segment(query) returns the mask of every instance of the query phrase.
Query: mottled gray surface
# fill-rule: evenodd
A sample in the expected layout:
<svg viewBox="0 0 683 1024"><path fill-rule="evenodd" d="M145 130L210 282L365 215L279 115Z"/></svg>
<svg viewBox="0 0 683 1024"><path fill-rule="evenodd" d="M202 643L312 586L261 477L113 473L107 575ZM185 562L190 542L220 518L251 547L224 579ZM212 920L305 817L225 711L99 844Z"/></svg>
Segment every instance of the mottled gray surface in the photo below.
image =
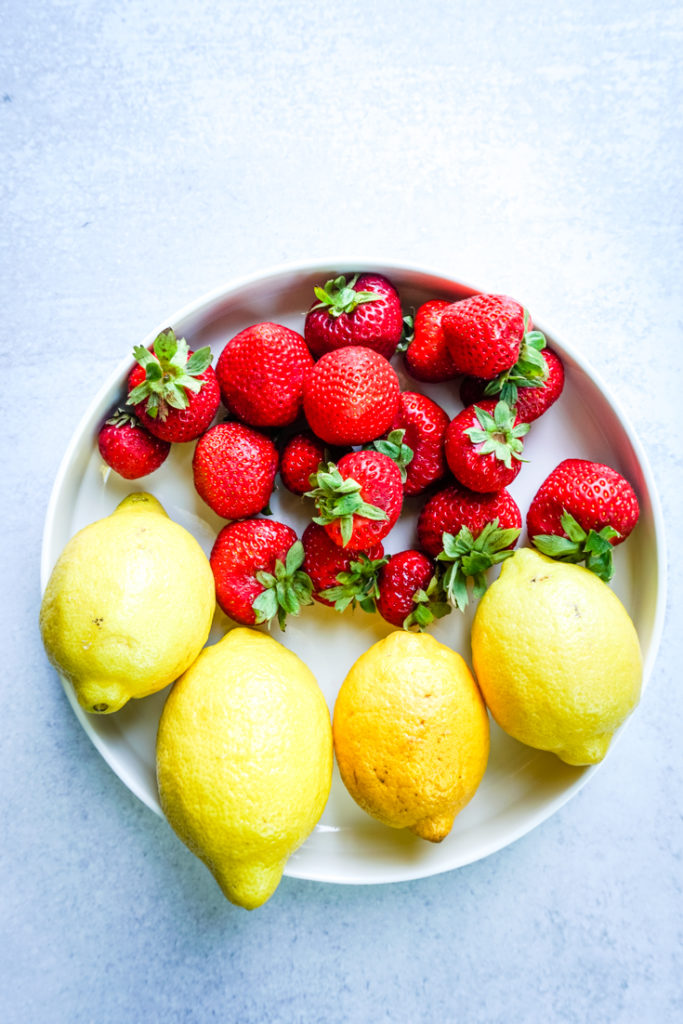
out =
<svg viewBox="0 0 683 1024"><path fill-rule="evenodd" d="M306 1021L620 1022L671 1021L683 1017L681 993L681 587L676 565L682 523L679 421L681 374L681 7L665 0L522 2L315 5L294 1L209 3L72 0L9 2L0 43L3 336L10 367L4 390L5 542L0 943L3 1019L11 1022ZM91 395L131 346L178 307L233 276L286 260L346 253L376 255L431 265L482 288L514 294L610 380L647 449L659 486L671 551L669 606L664 639L646 700L602 769L563 810L516 844L472 866L423 881L375 887L339 887L286 879L270 904L251 916L227 905L207 872L122 785L85 737L43 655L36 628L41 528L58 461Z"/></svg>

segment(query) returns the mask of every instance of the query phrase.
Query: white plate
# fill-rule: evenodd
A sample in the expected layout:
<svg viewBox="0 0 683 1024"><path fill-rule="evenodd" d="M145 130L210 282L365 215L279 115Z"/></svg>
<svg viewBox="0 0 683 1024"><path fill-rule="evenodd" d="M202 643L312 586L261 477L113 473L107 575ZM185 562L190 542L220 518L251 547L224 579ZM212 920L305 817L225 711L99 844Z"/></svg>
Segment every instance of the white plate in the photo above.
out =
<svg viewBox="0 0 683 1024"><path fill-rule="evenodd" d="M133 343L150 344L161 329L170 325L195 348L209 342L217 356L225 342L244 327L268 319L302 331L305 313L313 298L313 286L339 273L370 269L388 275L399 289L405 309L433 298L461 299L474 291L428 270L375 262L332 262L283 266L233 282L176 313L142 340L133 338L120 366L93 400L67 448L55 482L45 521L41 567L43 590L56 559L69 538L81 527L106 515L132 490L149 490L161 500L169 514L193 532L208 554L222 523L193 491L190 467L194 444L176 445L162 468L142 481L126 482L104 466L96 446L97 429L109 410L123 402ZM551 755L530 749L509 738L493 725L490 761L480 788L442 844L432 845L407 832L386 828L365 815L348 796L336 772L329 802L316 830L289 861L286 875L337 883L380 883L418 878L462 866L500 849L544 821L583 786L596 768L572 768ZM539 325L564 361L567 381L560 401L533 425L525 443L526 464L510 489L524 514L541 480L565 457L582 457L610 464L631 480L640 500L641 518L629 541L615 551L616 574L613 584L636 624L644 655L645 681L651 671L661 632L665 600L665 565L662 518L651 473L637 437L605 387L581 357ZM332 710L337 690L349 667L367 647L392 629L377 616L347 612L343 616L317 604L289 622L285 634L275 624L272 634L302 657L316 675ZM65 683L72 707L92 742L124 783L156 813L161 814L156 790L154 760L156 726L167 692L127 704L117 715L98 717L83 712ZM470 659L470 614L451 614L437 624L432 633ZM407 376L398 357L393 360L405 389L426 391L452 415L459 409L458 382L425 387ZM280 487L270 504L275 514L302 532L311 506ZM415 543L414 524L421 501L413 498L385 546L391 552ZM231 623L218 611L210 643L218 639Z"/></svg>

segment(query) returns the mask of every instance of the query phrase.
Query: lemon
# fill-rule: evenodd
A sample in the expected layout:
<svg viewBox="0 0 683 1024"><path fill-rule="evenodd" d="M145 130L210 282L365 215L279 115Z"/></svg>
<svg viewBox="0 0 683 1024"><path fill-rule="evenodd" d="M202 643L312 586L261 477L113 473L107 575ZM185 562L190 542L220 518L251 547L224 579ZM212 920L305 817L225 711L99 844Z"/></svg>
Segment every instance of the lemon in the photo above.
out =
<svg viewBox="0 0 683 1024"><path fill-rule="evenodd" d="M172 688L162 713L157 740L157 775L161 806L176 835L209 867L228 900L250 910L266 902L278 886L288 858L313 830L325 807L331 784L333 752L329 709L313 675L299 657L267 635L239 626L204 651Z"/></svg>
<svg viewBox="0 0 683 1024"><path fill-rule="evenodd" d="M133 493L123 500L112 514L85 527L69 540L55 565L45 591L40 612L41 635L49 660L73 686L80 705L88 712L109 713L117 711L132 697L139 698L158 691L176 679L192 663L208 638L215 607L215 584L207 557L190 533L170 519L159 502L147 493Z"/></svg>
<svg viewBox="0 0 683 1024"><path fill-rule="evenodd" d="M531 549L520 549L504 563L499 579L491 585L478 605L472 628L472 651L475 674L492 715L503 730L529 746L551 751L570 765L599 763L606 753L614 732L638 704L642 672L640 648L635 628L622 604L608 585L582 566L554 561Z"/></svg>
<svg viewBox="0 0 683 1024"><path fill-rule="evenodd" d="M407 828L426 840L439 843L451 830L455 817L474 795L484 773L489 753L489 724L484 702L468 667L459 654L427 634L397 630L370 647L353 665L340 688L334 710L333 730L335 750L342 780L353 799L369 814L390 827Z"/></svg>

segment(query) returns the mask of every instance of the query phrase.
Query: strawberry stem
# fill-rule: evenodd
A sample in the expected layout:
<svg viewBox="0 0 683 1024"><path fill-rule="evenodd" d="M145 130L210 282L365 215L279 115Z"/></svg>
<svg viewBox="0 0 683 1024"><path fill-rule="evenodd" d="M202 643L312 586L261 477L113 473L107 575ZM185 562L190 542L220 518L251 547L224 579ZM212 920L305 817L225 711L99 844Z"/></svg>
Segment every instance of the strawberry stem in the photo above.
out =
<svg viewBox="0 0 683 1024"><path fill-rule="evenodd" d="M420 633L435 620L443 617L451 612L451 606L447 601L441 578L436 572L431 578L426 589L418 589L413 595L414 608L404 620L401 627L409 631L415 625Z"/></svg>
<svg viewBox="0 0 683 1024"><path fill-rule="evenodd" d="M371 560L364 554L360 554L357 560L350 562L348 570L341 571L336 574L337 585L326 589L320 592L319 596L333 603L335 610L342 613L350 604L354 609L358 603L365 612L374 612L376 608L375 601L379 597L378 576L380 568L387 563L388 558L383 558Z"/></svg>
<svg viewBox="0 0 683 1024"><path fill-rule="evenodd" d="M526 330L530 320L528 313L525 309L524 314L525 330L518 359L514 365L487 383L483 394L490 397L500 394L501 398L513 407L518 399L518 388L543 387L549 375L548 365L542 351L546 346L546 340L542 332L534 330L530 331Z"/></svg>
<svg viewBox="0 0 683 1024"><path fill-rule="evenodd" d="M344 548L348 545L352 535L355 515L378 521L389 519L386 511L365 501L361 496L361 484L351 477L343 478L335 463L330 462L310 478L316 483L311 491L306 492L305 496L313 498L319 513L312 521L323 526L338 520Z"/></svg>
<svg viewBox="0 0 683 1024"><path fill-rule="evenodd" d="M550 534L544 535L536 535L531 538L534 545L541 553L556 560L577 564L583 562L587 568L607 584L612 580L614 573L612 539L621 536L613 527L607 525L597 531L591 528L586 532L571 514L565 508L560 521L566 536Z"/></svg>
<svg viewBox="0 0 683 1024"><path fill-rule="evenodd" d="M140 345L134 347L133 353L136 360L145 370L145 379L128 393L127 404L133 407L145 402L145 410L150 417L165 420L171 408L182 410L189 406L189 392L198 393L205 382L198 379L211 364L212 356L210 348L206 346L189 355L189 346L184 338L177 339L172 327L160 333L154 341L152 351Z"/></svg>
<svg viewBox="0 0 683 1024"><path fill-rule="evenodd" d="M448 603L463 612L469 603L468 578L473 578L472 596L476 599L480 598L486 590L487 584L485 573L492 566L500 563L512 555L509 545L518 538L520 532L519 528L500 529L498 517L485 525L476 538L467 527L463 526L456 536L445 532L442 537L443 550L437 555L437 561L448 563L448 567L443 575L442 584Z"/></svg>
<svg viewBox="0 0 683 1024"><path fill-rule="evenodd" d="M466 429L465 433L473 444L478 446L477 451L479 455L493 454L495 458L503 462L507 469L511 469L512 458L522 462L523 443L521 438L527 434L530 428L529 423L520 423L515 426L516 414L505 401L501 400L496 403L493 416L478 406L474 407L479 426Z"/></svg>
<svg viewBox="0 0 683 1024"><path fill-rule="evenodd" d="M370 291L356 291L354 287L360 275L355 274L349 281L342 275L327 281L323 287L315 286L314 292L319 301L311 309L326 308L330 316L335 318L344 313L350 314L361 304L377 300L382 298L381 294Z"/></svg>
<svg viewBox="0 0 683 1024"><path fill-rule="evenodd" d="M300 569L306 555L302 542L298 540L291 545L286 554L284 563L279 559L275 561L272 573L260 569L254 576L264 589L252 602L256 624L269 623L276 615L281 629L285 631L287 614L298 615L302 607L312 603L313 584L308 574Z"/></svg>
<svg viewBox="0 0 683 1024"><path fill-rule="evenodd" d="M404 444L405 429L397 429L390 431L386 438L376 440L366 446L366 450L375 450L391 458L399 467L402 482L406 482L407 474L406 468L413 459L414 452L409 446Z"/></svg>

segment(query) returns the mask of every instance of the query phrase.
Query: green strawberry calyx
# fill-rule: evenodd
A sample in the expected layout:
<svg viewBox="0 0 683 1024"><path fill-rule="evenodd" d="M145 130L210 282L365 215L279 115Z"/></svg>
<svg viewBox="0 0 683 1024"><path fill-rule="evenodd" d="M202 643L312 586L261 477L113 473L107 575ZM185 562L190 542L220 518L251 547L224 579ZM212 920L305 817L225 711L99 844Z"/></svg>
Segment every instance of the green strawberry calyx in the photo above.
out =
<svg viewBox="0 0 683 1024"><path fill-rule="evenodd" d="M305 554L302 542L297 539L288 550L284 561L276 559L272 573L261 569L255 573L255 577L264 589L257 595L252 604L256 624L269 623L277 615L280 627L284 632L287 615L298 615L302 607L313 603L312 595L313 585L308 574L301 569Z"/></svg>
<svg viewBox="0 0 683 1024"><path fill-rule="evenodd" d="M510 470L513 458L522 462L523 443L522 438L529 432L530 424L523 422L515 425L516 413L502 398L496 405L493 415L475 404L474 409L479 427L471 427L464 432L473 444L477 446L477 453L483 456L491 453Z"/></svg>
<svg viewBox="0 0 683 1024"><path fill-rule="evenodd" d="M411 306L411 311L407 314L403 315L402 320L402 328L401 337L395 352L398 354L405 352L414 339L415 333L415 309Z"/></svg>
<svg viewBox="0 0 683 1024"><path fill-rule="evenodd" d="M378 293L370 291L357 291L354 287L360 275L355 274L349 281L342 275L327 281L324 286L315 286L314 292L319 301L311 309L325 308L331 317L336 318L343 313L349 314L354 312L359 305L380 299L384 297Z"/></svg>
<svg viewBox="0 0 683 1024"><path fill-rule="evenodd" d="M522 339L519 356L514 365L487 383L483 393L490 398L500 393L502 399L513 407L517 402L519 388L543 387L548 377L549 371L543 350L546 346L546 339L542 332L528 329L530 318L527 310L524 309L524 322L525 332Z"/></svg>
<svg viewBox="0 0 683 1024"><path fill-rule="evenodd" d="M469 603L468 578L473 579L472 596L478 600L486 590L487 584L485 572L493 566L500 563L512 555L509 545L516 540L521 532L519 528L501 528L497 517L485 525L476 538L468 527L463 526L456 536L445 532L442 537L442 550L437 556L437 561L448 564L442 578L442 586L449 604L463 612Z"/></svg>
<svg viewBox="0 0 683 1024"><path fill-rule="evenodd" d="M105 424L114 426L119 428L126 426L141 427L140 423L136 416L122 408L117 408L110 417L106 419Z"/></svg>
<svg viewBox="0 0 683 1024"><path fill-rule="evenodd" d="M365 501L361 495L361 484L351 477L343 478L335 463L330 462L310 478L314 486L304 496L314 498L319 514L313 518L313 522L324 526L335 521L339 521L343 547L348 546L352 536L354 524L354 517L359 516L378 521L389 519L386 511Z"/></svg>
<svg viewBox="0 0 683 1024"><path fill-rule="evenodd" d="M584 562L587 569L594 573L605 583L609 583L614 576L613 555L613 547L610 541L622 535L608 524L597 531L593 529L585 530L565 508L560 521L566 536L550 534L536 535L531 538L534 545L541 553L556 560L574 563Z"/></svg>
<svg viewBox="0 0 683 1024"><path fill-rule="evenodd" d="M184 338L178 339L173 329L169 328L160 333L153 343L152 351L140 344L133 349L134 358L145 371L145 379L128 393L127 404L133 406L145 402L145 412L153 419L165 420L171 408L179 410L187 408L189 404L189 392L197 394L205 383L198 378L207 370L212 360L211 350L207 345L189 356L189 346Z"/></svg>
<svg viewBox="0 0 683 1024"><path fill-rule="evenodd" d="M357 603L365 612L374 612L376 608L376 600L379 596L378 581L379 569L388 562L388 558L370 559L367 555L360 553L357 559L350 562L348 570L343 570L336 574L337 585L326 589L320 592L319 596L332 603L336 611L343 612L350 604L354 609Z"/></svg>
<svg viewBox="0 0 683 1024"><path fill-rule="evenodd" d="M391 458L399 468L402 482L406 482L407 474L407 467L412 460L414 455L413 449L404 443L405 429L396 429L391 431L386 438L376 440L367 446L365 450L374 450Z"/></svg>
<svg viewBox="0 0 683 1024"><path fill-rule="evenodd" d="M423 631L435 620L443 617L451 612L452 608L446 597L441 578L437 573L431 577L427 587L418 589L413 595L414 607L402 622L402 627L407 630L416 627L419 632Z"/></svg>

